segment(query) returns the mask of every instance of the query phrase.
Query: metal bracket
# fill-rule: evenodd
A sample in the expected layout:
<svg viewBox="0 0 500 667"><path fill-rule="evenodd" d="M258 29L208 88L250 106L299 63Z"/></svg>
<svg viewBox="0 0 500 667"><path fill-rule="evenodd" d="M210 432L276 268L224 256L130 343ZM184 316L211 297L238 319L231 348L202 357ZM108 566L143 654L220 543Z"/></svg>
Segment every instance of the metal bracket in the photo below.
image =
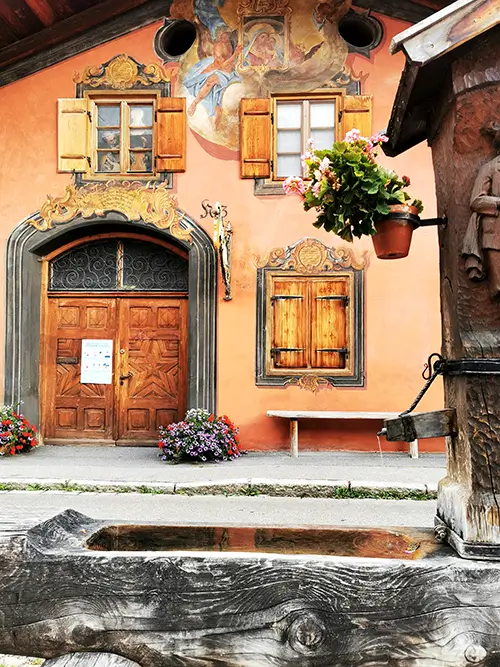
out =
<svg viewBox="0 0 500 667"><path fill-rule="evenodd" d="M447 228L448 220L446 216L433 218L421 219L417 216L411 213L405 212L395 212L390 214L391 219L397 219L410 221L415 230L420 227L439 226Z"/></svg>

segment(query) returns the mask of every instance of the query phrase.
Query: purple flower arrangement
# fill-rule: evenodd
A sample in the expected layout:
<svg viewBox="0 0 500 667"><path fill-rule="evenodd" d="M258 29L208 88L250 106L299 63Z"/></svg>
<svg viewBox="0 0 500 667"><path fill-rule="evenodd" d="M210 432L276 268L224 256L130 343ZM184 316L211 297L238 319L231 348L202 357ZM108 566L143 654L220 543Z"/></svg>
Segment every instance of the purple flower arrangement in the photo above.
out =
<svg viewBox="0 0 500 667"><path fill-rule="evenodd" d="M0 456L20 454L29 451L38 444L36 427L30 424L22 414L18 413L13 406L4 406L0 408Z"/></svg>
<svg viewBox="0 0 500 667"><path fill-rule="evenodd" d="M185 420L160 428L159 448L162 450L160 456L162 460L176 463L184 461L191 462L224 461L238 458L243 453L239 444L238 429L226 415L218 417L204 409L192 409L187 412Z"/></svg>

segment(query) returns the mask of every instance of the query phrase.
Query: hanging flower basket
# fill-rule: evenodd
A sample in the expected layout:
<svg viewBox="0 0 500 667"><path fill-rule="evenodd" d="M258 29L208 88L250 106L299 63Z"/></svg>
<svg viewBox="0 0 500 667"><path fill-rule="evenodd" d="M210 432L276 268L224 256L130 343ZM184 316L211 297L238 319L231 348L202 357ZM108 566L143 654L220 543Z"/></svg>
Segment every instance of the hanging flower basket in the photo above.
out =
<svg viewBox="0 0 500 667"><path fill-rule="evenodd" d="M423 210L422 201L412 200L406 190L411 180L406 176L399 178L395 172L376 163L378 150L382 143L388 140L384 134L374 135L370 138L362 137L356 129L349 131L344 140L334 143L330 150L314 150L309 140L309 149L302 157L304 177L287 177L283 186L285 193L299 195L306 211L314 207L318 214L314 226L336 234L345 241L352 242L354 237L373 236L377 255L384 260L407 256L414 227L418 226L418 216ZM397 239L397 247L391 247L391 238Z"/></svg>
<svg viewBox="0 0 500 667"><path fill-rule="evenodd" d="M418 213L418 209L414 206L402 204L390 205L390 213L388 217L375 223L376 232L372 237L375 253L379 259L397 259L406 257L408 255L411 243L413 231L418 225L419 220Z"/></svg>

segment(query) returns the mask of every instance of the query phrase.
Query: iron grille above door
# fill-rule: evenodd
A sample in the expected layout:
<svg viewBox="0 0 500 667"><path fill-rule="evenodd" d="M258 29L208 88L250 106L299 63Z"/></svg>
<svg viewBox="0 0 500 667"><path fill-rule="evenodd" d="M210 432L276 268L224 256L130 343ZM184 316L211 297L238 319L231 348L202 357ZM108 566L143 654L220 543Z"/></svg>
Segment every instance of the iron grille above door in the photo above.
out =
<svg viewBox="0 0 500 667"><path fill-rule="evenodd" d="M90 242L72 249L52 261L50 266L49 283L49 291L143 291L188 292L188 261L161 245L129 239L113 240L108 239Z"/></svg>

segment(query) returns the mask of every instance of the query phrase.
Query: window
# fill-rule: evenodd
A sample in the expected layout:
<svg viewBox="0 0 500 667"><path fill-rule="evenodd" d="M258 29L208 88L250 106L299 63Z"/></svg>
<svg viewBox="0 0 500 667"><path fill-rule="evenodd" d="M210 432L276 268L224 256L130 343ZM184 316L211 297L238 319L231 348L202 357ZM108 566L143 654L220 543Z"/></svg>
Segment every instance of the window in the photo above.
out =
<svg viewBox="0 0 500 667"><path fill-rule="evenodd" d="M265 182L267 190L257 194L282 194L282 180L291 175L303 175L301 156L307 148L307 142L310 137L314 140L314 148L323 149L331 147L334 141L341 139L347 131L358 128L363 136L370 136L372 132L372 97L365 95L346 95L340 91L335 93L327 92L310 93L304 96L278 96L266 98L242 98L240 108L240 165L242 178L269 179Z"/></svg>
<svg viewBox="0 0 500 667"><path fill-rule="evenodd" d="M133 180L159 178L163 172L185 172L186 123L185 98L162 97L150 94L116 95L115 91L104 91L79 98L58 100L58 172L80 174L84 180L107 180L111 177Z"/></svg>
<svg viewBox="0 0 500 667"><path fill-rule="evenodd" d="M268 278L270 299L270 318L267 345L268 349L267 359L268 373L297 372L301 374L307 370L329 373L333 370L344 373L349 371L350 356L351 324L350 301L352 301L350 276L321 277L297 276L292 277L270 274Z"/></svg>
<svg viewBox="0 0 500 667"><path fill-rule="evenodd" d="M304 173L301 163L301 156L306 150L309 137L314 140L314 149L329 149L337 138L337 127L338 103L336 97L323 99L314 98L301 100L293 99L284 100L276 98L275 127L275 141L274 178L281 179L293 175L300 175Z"/></svg>
<svg viewBox="0 0 500 667"><path fill-rule="evenodd" d="M312 238L306 238L289 247L273 249L262 263L258 261L257 282L257 315L256 384L262 386L281 386L296 382L305 377L318 377L335 386L364 386L363 332L364 264L356 260L352 252L335 250Z"/></svg>
<svg viewBox="0 0 500 667"><path fill-rule="evenodd" d="M154 104L153 100L141 100L137 99L117 102L113 100L100 100L93 103L92 119L95 134L92 138L92 146L94 150L94 158L91 163L94 167L95 173L146 174L153 174L153 132Z"/></svg>

